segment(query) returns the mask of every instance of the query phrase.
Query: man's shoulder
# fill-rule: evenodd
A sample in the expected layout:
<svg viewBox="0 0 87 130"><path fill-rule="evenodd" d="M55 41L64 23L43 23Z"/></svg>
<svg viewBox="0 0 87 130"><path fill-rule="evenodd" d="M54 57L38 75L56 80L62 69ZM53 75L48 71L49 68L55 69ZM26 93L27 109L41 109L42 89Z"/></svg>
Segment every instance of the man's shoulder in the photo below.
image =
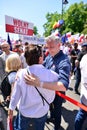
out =
<svg viewBox="0 0 87 130"><path fill-rule="evenodd" d="M44 63L48 63L50 61L51 63L52 57L49 55L45 58Z"/></svg>
<svg viewBox="0 0 87 130"><path fill-rule="evenodd" d="M86 59L87 62L87 54L83 55L82 60L83 58L85 62Z"/></svg>
<svg viewBox="0 0 87 130"><path fill-rule="evenodd" d="M62 61L60 60L65 60L65 59L69 60L69 59L68 55L63 53L64 52L61 52L59 60Z"/></svg>
<svg viewBox="0 0 87 130"><path fill-rule="evenodd" d="M0 56L1 58L4 54L4 51Z"/></svg>
<svg viewBox="0 0 87 130"><path fill-rule="evenodd" d="M0 57L2 60L5 56L5 52L3 52L0 56Z"/></svg>
<svg viewBox="0 0 87 130"><path fill-rule="evenodd" d="M10 54L18 54L16 52L10 51Z"/></svg>

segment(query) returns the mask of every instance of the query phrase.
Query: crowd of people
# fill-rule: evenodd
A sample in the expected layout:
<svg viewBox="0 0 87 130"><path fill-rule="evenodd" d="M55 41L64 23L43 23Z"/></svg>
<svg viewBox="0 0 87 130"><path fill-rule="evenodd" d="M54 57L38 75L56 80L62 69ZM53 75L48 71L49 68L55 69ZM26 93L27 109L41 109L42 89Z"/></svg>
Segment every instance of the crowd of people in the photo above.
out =
<svg viewBox="0 0 87 130"><path fill-rule="evenodd" d="M87 39L81 44L77 43L79 42L75 42L72 44L68 43L62 44L60 37L53 35L51 35L46 38L45 37L46 44L44 45L34 45L34 43L30 44L27 42L23 44L21 40L18 40L14 46L13 45L13 50L10 50L10 46L8 42L4 42L0 44L0 86L6 74L11 71L15 71L10 74L8 78L12 88L11 89L11 94L7 97L3 96L4 100L7 101L9 100L8 113L8 121L9 119L13 120L13 112L17 107L17 114L15 119L13 125L14 130L26 130L30 128L32 123L32 129L35 130L44 130L46 120L47 121L51 122L54 124L54 128L55 130L59 130L61 125L62 105L64 99L59 96L55 93L55 91L59 91L63 94L65 95L67 90L68 90L70 82L70 79L74 79L75 77L75 84L74 88L73 88L76 94L80 95L81 103L87 106L87 71L86 67L87 61ZM81 109L80 109L77 114L75 118L75 129L73 130L82 130L82 127L83 123L87 117L87 112ZM48 118L48 111L50 111L50 118ZM78 89L80 85L81 82L81 91Z"/></svg>

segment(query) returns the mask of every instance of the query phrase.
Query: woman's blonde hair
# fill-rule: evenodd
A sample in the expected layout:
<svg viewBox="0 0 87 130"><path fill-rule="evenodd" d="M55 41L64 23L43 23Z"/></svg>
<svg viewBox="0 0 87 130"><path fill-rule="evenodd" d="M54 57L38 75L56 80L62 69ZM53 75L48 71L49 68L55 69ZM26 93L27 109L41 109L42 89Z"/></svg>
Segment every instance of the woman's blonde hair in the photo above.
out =
<svg viewBox="0 0 87 130"><path fill-rule="evenodd" d="M21 62L20 58L18 54L11 54L11 56L10 54L6 60L6 69L5 67L6 72L14 71L15 70L16 71L20 69L21 67Z"/></svg>

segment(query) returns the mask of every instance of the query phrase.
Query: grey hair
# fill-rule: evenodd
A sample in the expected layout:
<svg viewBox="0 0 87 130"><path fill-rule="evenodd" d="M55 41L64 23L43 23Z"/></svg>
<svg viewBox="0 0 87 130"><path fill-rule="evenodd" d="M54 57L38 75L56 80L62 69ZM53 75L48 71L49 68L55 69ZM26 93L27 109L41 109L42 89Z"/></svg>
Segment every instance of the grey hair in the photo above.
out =
<svg viewBox="0 0 87 130"><path fill-rule="evenodd" d="M53 41L53 42L57 44L60 43L61 43L61 38L57 36L53 35L51 35L45 38L46 43Z"/></svg>
<svg viewBox="0 0 87 130"><path fill-rule="evenodd" d="M3 45L8 45L10 44L6 41L5 41L1 43L1 47Z"/></svg>

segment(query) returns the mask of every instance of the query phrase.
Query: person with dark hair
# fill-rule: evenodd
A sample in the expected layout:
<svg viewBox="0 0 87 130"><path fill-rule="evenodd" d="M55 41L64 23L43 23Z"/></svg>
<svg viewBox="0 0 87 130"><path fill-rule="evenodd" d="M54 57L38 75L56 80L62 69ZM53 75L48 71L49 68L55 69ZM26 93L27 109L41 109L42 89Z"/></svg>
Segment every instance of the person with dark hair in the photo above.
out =
<svg viewBox="0 0 87 130"><path fill-rule="evenodd" d="M49 90L42 88L43 84L43 82L47 81L48 82L53 82L58 80L58 74L52 71L47 69L42 65L43 61L43 55L41 46L35 45L31 45L27 51L26 50L24 55L26 59L27 64L28 64L27 68L23 69L20 70L17 74L17 78L15 82L14 87L11 98L9 108L8 114L10 119L14 118L13 117L13 111L16 107L17 104L18 110L20 112L18 112L14 122L14 130L26 130L30 129L37 130L44 130L46 119L47 121L47 114L49 110L49 106L52 101L54 100L55 96L55 91ZM29 85L25 83L24 76L26 73L30 74L32 73L36 75L40 78L41 84L40 88L38 88L35 86Z"/></svg>
<svg viewBox="0 0 87 130"><path fill-rule="evenodd" d="M29 43L27 42L25 42L24 45L24 51L26 51L29 47Z"/></svg>
<svg viewBox="0 0 87 130"><path fill-rule="evenodd" d="M79 55L80 49L78 49L78 43L75 42L73 46L74 46L74 47L71 52L70 54L71 58L71 67L72 65L71 73L71 77L72 75L71 79L73 79L75 75L75 61L77 57L78 53Z"/></svg>

